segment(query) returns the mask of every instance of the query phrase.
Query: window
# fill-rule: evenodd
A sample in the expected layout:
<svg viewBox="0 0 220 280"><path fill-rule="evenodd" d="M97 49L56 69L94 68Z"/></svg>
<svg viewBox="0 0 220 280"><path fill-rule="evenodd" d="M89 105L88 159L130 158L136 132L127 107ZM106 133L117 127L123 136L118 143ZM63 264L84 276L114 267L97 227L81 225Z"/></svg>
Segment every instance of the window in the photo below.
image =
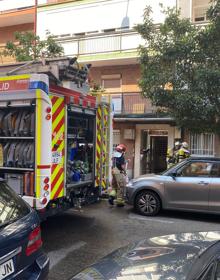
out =
<svg viewBox="0 0 220 280"><path fill-rule="evenodd" d="M203 275L199 275L201 276L195 280L212 280L213 278L213 264L211 264L202 274ZM218 278L216 279L218 280Z"/></svg>
<svg viewBox="0 0 220 280"><path fill-rule="evenodd" d="M178 173L178 176L185 177L209 177L211 172L212 167L212 163L206 162L193 162L188 165L183 167Z"/></svg>
<svg viewBox="0 0 220 280"><path fill-rule="evenodd" d="M204 133L200 134L191 134L190 139L190 143L191 153L192 155L203 156L214 156L214 134L208 133Z"/></svg>
<svg viewBox="0 0 220 280"><path fill-rule="evenodd" d="M113 112L116 114L121 114L122 112L122 97L121 95L113 94L112 93L112 98Z"/></svg>
<svg viewBox="0 0 220 280"><path fill-rule="evenodd" d="M107 93L117 93L121 92L121 75L119 74L114 74L110 75L104 75L101 77L102 81L102 85L104 89L105 89Z"/></svg>
<svg viewBox="0 0 220 280"><path fill-rule="evenodd" d="M120 140L121 135L120 130L116 129L114 129L113 132L113 148L114 148L118 145L119 145L121 141Z"/></svg>
<svg viewBox="0 0 220 280"><path fill-rule="evenodd" d="M220 163L214 163L212 167L211 174L212 177L220 177Z"/></svg>
<svg viewBox="0 0 220 280"><path fill-rule="evenodd" d="M206 14L209 7L208 5L203 5L205 6L198 6L194 7L194 22L200 22L207 21L207 18Z"/></svg>

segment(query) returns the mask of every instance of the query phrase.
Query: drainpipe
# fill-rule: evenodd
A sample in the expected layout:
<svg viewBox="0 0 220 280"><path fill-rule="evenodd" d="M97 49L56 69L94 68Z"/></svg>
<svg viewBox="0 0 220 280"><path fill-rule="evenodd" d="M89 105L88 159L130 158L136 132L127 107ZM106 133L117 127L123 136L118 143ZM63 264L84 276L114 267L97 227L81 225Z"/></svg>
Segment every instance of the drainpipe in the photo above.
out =
<svg viewBox="0 0 220 280"><path fill-rule="evenodd" d="M37 12L38 0L35 0L35 4L34 15L34 33L36 37L37 34Z"/></svg>
<svg viewBox="0 0 220 280"><path fill-rule="evenodd" d="M37 12L38 0L35 0L34 16L34 35L37 36ZM34 60L36 60L36 49L34 55ZM34 42L35 50L36 48L36 38Z"/></svg>

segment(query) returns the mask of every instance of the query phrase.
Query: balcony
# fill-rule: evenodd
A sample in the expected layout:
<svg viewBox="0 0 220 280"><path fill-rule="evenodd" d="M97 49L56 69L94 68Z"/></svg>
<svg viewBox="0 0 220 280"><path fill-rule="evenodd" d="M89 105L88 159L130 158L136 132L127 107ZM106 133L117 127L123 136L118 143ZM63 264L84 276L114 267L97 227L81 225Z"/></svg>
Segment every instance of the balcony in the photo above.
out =
<svg viewBox="0 0 220 280"><path fill-rule="evenodd" d="M114 119L117 122L125 122L148 123L167 123L174 124L173 119L166 114L163 110L158 110L159 108L152 105L149 99L142 97L140 93L136 92L137 93L126 93L110 94L112 102ZM104 96L109 96L109 94L104 94Z"/></svg>
<svg viewBox="0 0 220 280"><path fill-rule="evenodd" d="M138 52L137 51L139 45L143 43L141 36L136 31L130 30L125 31L118 31L102 33L98 33L91 35L82 34L78 36L77 35L65 34L61 36L53 36L63 46L65 55L70 56L78 56L80 61L85 62L90 61L94 66L114 65L114 60L117 60L117 64L121 59L120 63L125 64L137 63Z"/></svg>
<svg viewBox="0 0 220 280"><path fill-rule="evenodd" d="M147 115L145 114L151 115L156 113L156 107L152 106L151 102L147 99L142 97L140 93L136 92L138 93L130 93L112 94L111 96L113 107L114 116L115 115Z"/></svg>

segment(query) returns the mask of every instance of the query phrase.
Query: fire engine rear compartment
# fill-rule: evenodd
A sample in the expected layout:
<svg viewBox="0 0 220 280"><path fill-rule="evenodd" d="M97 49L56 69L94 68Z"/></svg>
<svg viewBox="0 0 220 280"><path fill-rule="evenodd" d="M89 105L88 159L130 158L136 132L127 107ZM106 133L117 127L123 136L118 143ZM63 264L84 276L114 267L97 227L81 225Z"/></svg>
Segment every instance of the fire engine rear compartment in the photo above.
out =
<svg viewBox="0 0 220 280"><path fill-rule="evenodd" d="M84 113L76 112L82 109L70 105L67 109L67 148L66 171L66 182L68 190L77 186L90 185L94 184L95 174L95 138L96 140L95 129L96 122L95 115L95 110L84 110Z"/></svg>
<svg viewBox="0 0 220 280"><path fill-rule="evenodd" d="M28 196L36 197L37 189L36 173L35 148L37 145L42 147L46 145L39 143L36 134L36 127L37 123L36 112L36 99L25 100L9 101L0 104L0 175L18 194ZM65 142L65 147L63 155L66 161L60 162L60 166L63 170L63 186L62 191L57 197L53 196L52 188L53 181L51 185L51 203L48 204L49 209L56 199L72 197L71 203L77 204L85 202L91 189L94 191L95 171L95 145L96 109L81 108L73 105L66 105L64 109L65 113L64 127L67 134L59 134L58 142L61 138ZM55 149L52 145L52 153L60 150L58 145ZM53 164L51 161L51 174L53 178ZM52 141L52 135L50 135ZM36 140L38 143L36 146Z"/></svg>

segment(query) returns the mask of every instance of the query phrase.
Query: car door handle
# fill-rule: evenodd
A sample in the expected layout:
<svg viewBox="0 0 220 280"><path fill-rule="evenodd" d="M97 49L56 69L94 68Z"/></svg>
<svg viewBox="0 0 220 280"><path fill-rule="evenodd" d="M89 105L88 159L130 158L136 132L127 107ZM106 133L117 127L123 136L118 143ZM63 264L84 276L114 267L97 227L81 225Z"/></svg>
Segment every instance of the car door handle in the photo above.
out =
<svg viewBox="0 0 220 280"><path fill-rule="evenodd" d="M205 181L201 181L197 184L204 185L208 185L209 183Z"/></svg>

